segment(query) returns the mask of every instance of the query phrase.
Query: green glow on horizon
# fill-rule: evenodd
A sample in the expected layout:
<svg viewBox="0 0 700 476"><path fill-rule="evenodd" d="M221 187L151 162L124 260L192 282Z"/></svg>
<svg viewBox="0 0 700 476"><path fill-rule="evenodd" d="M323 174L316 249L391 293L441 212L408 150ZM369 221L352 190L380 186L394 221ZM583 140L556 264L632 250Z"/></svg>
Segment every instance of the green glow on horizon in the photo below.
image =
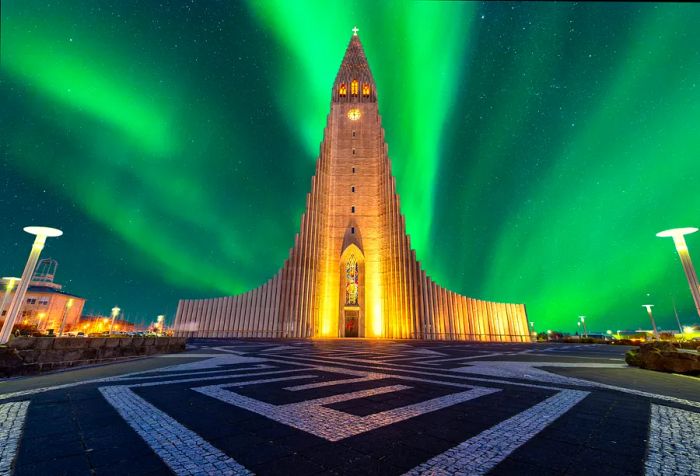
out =
<svg viewBox="0 0 700 476"><path fill-rule="evenodd" d="M21 230L26 216L55 218L67 234L50 246L62 247L62 278L74 262L72 288L100 305L112 291L124 293L123 307L172 311L178 297L212 296L246 291L270 278L283 263L298 227L330 104L331 87L353 27L357 26L378 86L379 106L411 242L427 272L445 287L478 298L525 303L537 328L574 332L576 316L586 314L589 331L649 326L641 301L653 301L660 326L673 327L672 297L686 326L698 320L672 242L653 236L664 228L700 225L700 134L700 4L638 4L383 2L262 2L207 4L207 8L167 3L128 5L73 0L54 5L31 1L3 3L1 41L3 87L0 93L6 154L2 176L13 213L5 228ZM17 234L8 233L0 244L0 263L13 263ZM700 262L700 235L687 237L691 255ZM81 270L95 262L100 266L100 283ZM131 274L140 280L134 289L123 283Z"/></svg>

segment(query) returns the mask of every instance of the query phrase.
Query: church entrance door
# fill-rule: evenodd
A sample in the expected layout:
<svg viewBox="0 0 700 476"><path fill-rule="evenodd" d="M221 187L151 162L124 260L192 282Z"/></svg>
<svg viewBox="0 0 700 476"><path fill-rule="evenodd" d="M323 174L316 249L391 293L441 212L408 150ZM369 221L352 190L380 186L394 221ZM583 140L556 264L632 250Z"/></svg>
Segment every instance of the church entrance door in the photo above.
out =
<svg viewBox="0 0 700 476"><path fill-rule="evenodd" d="M358 337L359 323L359 310L344 310L345 320L345 328L344 337Z"/></svg>

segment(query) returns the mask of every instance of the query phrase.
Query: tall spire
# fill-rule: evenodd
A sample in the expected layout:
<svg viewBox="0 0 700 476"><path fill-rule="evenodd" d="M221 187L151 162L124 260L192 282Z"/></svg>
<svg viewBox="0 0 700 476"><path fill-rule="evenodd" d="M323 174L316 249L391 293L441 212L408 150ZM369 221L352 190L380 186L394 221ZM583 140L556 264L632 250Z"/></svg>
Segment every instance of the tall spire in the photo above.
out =
<svg viewBox="0 0 700 476"><path fill-rule="evenodd" d="M375 83L361 42L358 34L359 28L353 27L353 32L334 83L333 98L334 102L376 102Z"/></svg>

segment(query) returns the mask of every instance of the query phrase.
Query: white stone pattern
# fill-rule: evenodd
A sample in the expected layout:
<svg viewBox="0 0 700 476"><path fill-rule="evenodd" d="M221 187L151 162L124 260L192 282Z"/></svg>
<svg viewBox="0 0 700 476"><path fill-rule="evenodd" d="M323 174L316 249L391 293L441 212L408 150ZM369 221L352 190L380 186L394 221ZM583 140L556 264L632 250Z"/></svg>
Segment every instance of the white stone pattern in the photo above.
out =
<svg viewBox="0 0 700 476"><path fill-rule="evenodd" d="M12 470L12 464L15 459L25 420L29 401L23 401L19 402L15 402L0 404L0 476L10 475Z"/></svg>
<svg viewBox="0 0 700 476"><path fill-rule="evenodd" d="M607 363L587 363L534 362L494 361L479 361L464 367L453 369L453 371L463 373L470 373L495 377L512 378L557 384L571 385L590 386L595 384L586 380L554 374L536 367L544 367L583 368L626 368L627 364Z"/></svg>
<svg viewBox="0 0 700 476"><path fill-rule="evenodd" d="M432 371L417 370L413 367L400 365L390 366L373 366L372 371L385 371L386 375L404 379L409 379L405 376L391 375L391 372L399 371L412 374L432 376L440 378L447 377L453 379L458 378L463 380L512 385L517 386L556 390L560 390L560 387L547 386L544 382L540 383L536 378L531 379L531 383L527 383L505 380L500 380L496 378L483 378L472 376L453 374L456 369L444 370L439 373L437 368ZM582 385L616 391L628 394L671 402L677 404L693 407L700 408L700 401L691 400L660 394L606 384L598 382L568 377L556 376L567 379L566 385ZM342 370L348 372L347 368L336 368L328 366L327 360L305 357L300 358L295 356L294 359L300 359L307 362L294 361L294 365L306 365L310 370L315 367L311 362L316 362L322 364L321 368L331 371ZM500 366L507 368L511 362L489 362L489 365ZM560 367L573 367L581 365L574 363L555 363ZM289 364L289 359L283 360L268 357L268 361ZM541 370L553 379L554 374ZM362 367L359 365L348 363L347 366ZM512 373L505 369L503 375L508 372L513 379ZM439 382L444 385L451 385L446 382ZM426 382L437 382L433 380L426 380ZM553 364L548 362L542 366ZM582 364L589 367L589 364ZM478 363L486 363L487 361Z"/></svg>
<svg viewBox="0 0 700 476"><path fill-rule="evenodd" d="M645 464L647 476L671 476L700 475L700 414L680 409L660 405L652 404L647 458Z"/></svg>
<svg viewBox="0 0 700 476"><path fill-rule="evenodd" d="M402 385L393 385L342 394L284 405L272 405L225 389L242 383L200 387L192 389L198 392L267 417L274 420L331 441L336 441L438 410L476 398L494 393L501 390L482 387L473 387L468 390L365 416L358 416L335 410L324 406L336 403L409 389L410 387Z"/></svg>
<svg viewBox="0 0 700 476"><path fill-rule="evenodd" d="M426 475L468 475L473 476L485 474L513 452L586 397L590 392L574 390L565 390L520 413L492 427L420 465L405 474L409 476Z"/></svg>
<svg viewBox="0 0 700 476"><path fill-rule="evenodd" d="M107 386L99 389L105 398L176 475L252 475L249 470L207 442L196 433L188 429L137 395L126 386Z"/></svg>

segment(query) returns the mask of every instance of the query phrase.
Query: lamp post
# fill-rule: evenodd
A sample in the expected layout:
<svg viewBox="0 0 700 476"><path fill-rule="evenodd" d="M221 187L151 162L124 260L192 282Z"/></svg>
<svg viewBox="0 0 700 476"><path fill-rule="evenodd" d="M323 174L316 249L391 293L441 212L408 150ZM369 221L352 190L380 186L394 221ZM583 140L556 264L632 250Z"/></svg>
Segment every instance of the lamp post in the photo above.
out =
<svg viewBox="0 0 700 476"><path fill-rule="evenodd" d="M114 325L115 318L118 316L121 310L119 307L116 306L112 308L111 313L111 323L109 333L111 336Z"/></svg>
<svg viewBox="0 0 700 476"><path fill-rule="evenodd" d="M532 321L529 322L531 330L531 335L535 336L536 338L536 332L534 326L534 322Z"/></svg>
<svg viewBox="0 0 700 476"><path fill-rule="evenodd" d="M672 302L675 318L676 319L680 334L681 333L683 332L683 328L680 322L677 310L675 303L675 298L672 298Z"/></svg>
<svg viewBox="0 0 700 476"><path fill-rule="evenodd" d="M587 328L585 321L585 316L579 316L579 318L582 324L583 324L584 331L584 335L587 339L588 335Z"/></svg>
<svg viewBox="0 0 700 476"><path fill-rule="evenodd" d="M25 296L38 260L45 243L47 237L57 237L63 235L62 231L54 228L30 226L23 228L25 232L35 235L35 239L18 287L12 299L4 324L0 333L0 344L4 344L8 341L16 320L23 306Z"/></svg>
<svg viewBox="0 0 700 476"><path fill-rule="evenodd" d="M646 305L642 305L642 307L646 308L648 314L651 321L653 327L654 337L658 339L659 335L657 329L654 318L653 317L652 310L653 304L644 304Z"/></svg>
<svg viewBox="0 0 700 476"><path fill-rule="evenodd" d="M66 303L64 309L61 324L59 330L58 335L60 338L63 334L65 324L67 317L67 315L73 304L73 299L69 298Z"/></svg>
<svg viewBox="0 0 700 476"><path fill-rule="evenodd" d="M694 302L698 316L700 316L700 285L698 282L698 278L691 260L684 236L698 231L698 228L692 227L665 230L656 234L657 237L672 237L688 282Z"/></svg>
<svg viewBox="0 0 700 476"><path fill-rule="evenodd" d="M0 305L0 316L1 316L6 304L9 299L10 295L16 284L19 278L13 277L2 277L6 282L6 287L4 295L2 301Z"/></svg>

